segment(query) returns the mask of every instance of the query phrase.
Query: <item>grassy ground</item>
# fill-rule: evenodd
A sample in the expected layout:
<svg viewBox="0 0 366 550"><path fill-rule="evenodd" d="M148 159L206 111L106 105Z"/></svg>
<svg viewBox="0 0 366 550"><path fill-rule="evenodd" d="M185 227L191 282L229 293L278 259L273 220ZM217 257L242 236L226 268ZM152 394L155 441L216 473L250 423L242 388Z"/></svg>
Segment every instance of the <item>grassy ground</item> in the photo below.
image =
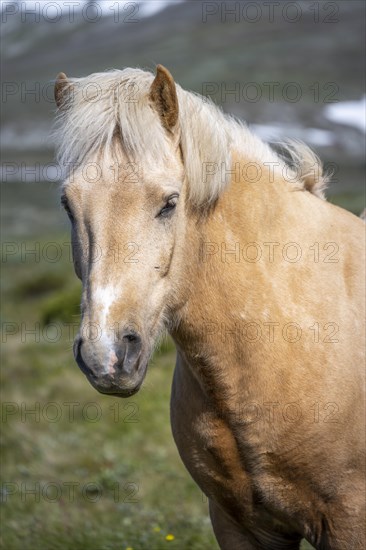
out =
<svg viewBox="0 0 366 550"><path fill-rule="evenodd" d="M58 208L57 190L53 185L3 185L7 209L2 218L6 228L3 246L3 308L2 395L2 531L0 546L5 549L71 550L159 550L164 548L198 550L217 549L208 518L207 501L183 467L171 436L169 420L169 399L175 352L169 340L156 352L141 393L125 401L103 396L93 390L74 362L72 352L73 328L77 329L80 286L74 275L67 248L68 236L64 219ZM57 250L63 254L60 260L52 261ZM32 247L37 253L24 255Z"/></svg>

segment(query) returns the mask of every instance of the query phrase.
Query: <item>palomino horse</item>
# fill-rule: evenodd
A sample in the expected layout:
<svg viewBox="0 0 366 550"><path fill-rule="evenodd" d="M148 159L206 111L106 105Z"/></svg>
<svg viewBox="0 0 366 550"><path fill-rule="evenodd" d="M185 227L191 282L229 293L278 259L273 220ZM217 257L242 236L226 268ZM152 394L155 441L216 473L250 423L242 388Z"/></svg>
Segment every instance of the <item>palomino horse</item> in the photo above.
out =
<svg viewBox="0 0 366 550"><path fill-rule="evenodd" d="M296 549L303 537L318 549L344 550L365 548L364 517L365 510L363 313L364 293L361 258L364 252L364 224L356 216L323 200L325 181L319 159L304 145L288 144L285 156L271 149L239 122L227 116L206 99L179 88L166 68L158 65L156 76L142 70L126 69L69 81L62 72L58 77L54 93L59 107L59 161L66 169L62 201L71 219L75 270L83 285L81 331L74 344L75 360L92 385L102 393L126 397L136 393L141 386L154 345L166 328L173 337L178 351L171 398L171 418L174 437L185 466L207 497L214 531L221 549ZM90 326L99 327L99 337L90 336Z"/></svg>

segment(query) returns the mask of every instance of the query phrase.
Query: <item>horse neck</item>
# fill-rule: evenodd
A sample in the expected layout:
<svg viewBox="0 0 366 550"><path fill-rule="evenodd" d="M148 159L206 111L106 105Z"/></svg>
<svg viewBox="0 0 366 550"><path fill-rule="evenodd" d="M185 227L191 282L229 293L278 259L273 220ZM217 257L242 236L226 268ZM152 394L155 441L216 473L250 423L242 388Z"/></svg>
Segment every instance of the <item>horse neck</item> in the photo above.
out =
<svg viewBox="0 0 366 550"><path fill-rule="evenodd" d="M287 184L279 176L272 179L268 177L268 167L261 170L261 177L256 181L247 181L245 168L249 162L246 158L235 157L232 164L239 163L239 169L234 172L230 183L210 213L198 222L193 218L189 221L185 241L183 277L189 290L187 300L176 316L175 328L171 333L179 349L184 349L187 356L207 358L213 355L218 355L224 348L226 354L234 353L233 347L225 346L225 330L230 331L233 327L234 319L245 320L245 305L243 297L253 300L253 288L261 275L259 263L247 261L243 257L244 251L250 258L255 252L255 246L244 248L250 243L261 243L274 240L271 236L279 222L281 210L287 207L289 193L284 192ZM216 338L207 337L216 334Z"/></svg>

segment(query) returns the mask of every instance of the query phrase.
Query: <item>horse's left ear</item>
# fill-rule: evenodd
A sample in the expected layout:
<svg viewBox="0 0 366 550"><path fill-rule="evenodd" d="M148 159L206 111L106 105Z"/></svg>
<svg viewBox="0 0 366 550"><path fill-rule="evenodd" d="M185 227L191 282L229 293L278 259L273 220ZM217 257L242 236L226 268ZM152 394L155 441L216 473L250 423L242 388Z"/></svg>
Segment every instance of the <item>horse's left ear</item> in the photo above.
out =
<svg viewBox="0 0 366 550"><path fill-rule="evenodd" d="M151 87L149 96L161 119L163 125L168 131L173 132L178 122L178 101L175 83L173 78L169 71L162 65L158 65L156 69L156 75Z"/></svg>
<svg viewBox="0 0 366 550"><path fill-rule="evenodd" d="M55 83L54 91L54 95L57 107L60 108L62 107L64 103L67 98L65 93L67 88L68 88L70 83L65 73L61 72L60 72L57 77Z"/></svg>

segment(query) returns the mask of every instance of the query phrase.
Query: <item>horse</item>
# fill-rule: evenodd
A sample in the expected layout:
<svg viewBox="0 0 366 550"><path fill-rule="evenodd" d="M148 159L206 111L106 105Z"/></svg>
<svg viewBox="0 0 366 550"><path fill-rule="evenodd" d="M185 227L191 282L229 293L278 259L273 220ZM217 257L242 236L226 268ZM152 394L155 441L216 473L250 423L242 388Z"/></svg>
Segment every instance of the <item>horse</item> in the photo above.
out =
<svg viewBox="0 0 366 550"><path fill-rule="evenodd" d="M171 397L171 421L173 436L185 467L209 500L209 514L220 549L298 549L303 538L317 549L345 550L365 548L365 492L364 321L364 224L357 216L326 201L324 193L328 178L318 157L302 142L285 142L278 148L265 143L243 123L227 114L206 98L180 88L167 69L159 64L154 73L137 69L114 70L71 80L60 72L55 82L55 97L58 108L56 130L58 160L64 172L61 201L71 221L74 268L82 282L81 325L73 347L76 362L94 388L104 394L128 398L140 389L154 347L166 330L174 340L177 352Z"/></svg>

